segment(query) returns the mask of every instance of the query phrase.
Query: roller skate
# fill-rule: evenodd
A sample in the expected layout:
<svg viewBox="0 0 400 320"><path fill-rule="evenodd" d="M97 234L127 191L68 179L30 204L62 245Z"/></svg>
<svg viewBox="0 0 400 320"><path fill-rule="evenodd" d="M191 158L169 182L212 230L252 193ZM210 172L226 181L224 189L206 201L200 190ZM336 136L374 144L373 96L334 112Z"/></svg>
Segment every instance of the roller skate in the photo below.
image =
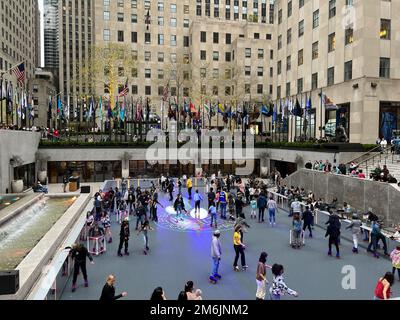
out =
<svg viewBox="0 0 400 320"><path fill-rule="evenodd" d="M210 275L209 282L213 284L217 284L218 280L219 279L214 278L216 277L211 276Z"/></svg>

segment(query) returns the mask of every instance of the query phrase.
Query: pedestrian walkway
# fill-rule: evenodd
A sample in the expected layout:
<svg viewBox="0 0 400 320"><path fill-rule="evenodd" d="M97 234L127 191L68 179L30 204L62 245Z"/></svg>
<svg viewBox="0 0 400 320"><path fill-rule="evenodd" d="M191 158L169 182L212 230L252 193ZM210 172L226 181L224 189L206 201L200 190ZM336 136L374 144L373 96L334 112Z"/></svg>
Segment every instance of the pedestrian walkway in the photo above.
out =
<svg viewBox="0 0 400 320"><path fill-rule="evenodd" d="M194 281L196 288L202 289L204 299L229 300L254 300L256 291L255 275L259 256L262 251L269 253L267 264L279 263L285 267L285 278L288 285L299 293L299 299L343 299L347 300L360 299L372 299L377 279L392 268L390 261L385 259L374 259L363 250L357 255L352 254L352 244L342 239L340 260L327 256L327 241L324 230L315 227L313 240L306 237L306 246L299 250L294 250L289 245L289 229L292 221L283 210L277 216L277 225L273 228L266 223L260 224L250 218L250 208L246 207L244 211L251 227L244 237L246 260L249 267L247 271L233 272L234 251L232 241L233 231L228 229L221 232L222 256L220 271L223 279L216 285L210 284L208 280L212 264L210 253L211 233L191 230L177 232L170 228L155 227L155 231L149 232L150 246L149 256L142 253L144 244L142 237L135 234L136 217L131 219L131 239L129 243L130 257L117 258L119 226L112 216L113 243L108 246L105 254L95 258L95 265L88 265L90 288L83 288L83 280L78 280L78 291L71 293L71 278L62 296L62 300L79 300L98 299L108 274L115 274L117 281L117 291L128 291L127 299L148 300L155 287L163 287L169 300L176 300L185 283L189 280ZM354 290L343 290L342 283L349 266L355 268L356 286ZM161 203L166 207L171 205L167 194L160 193ZM397 280L393 288L394 296L400 296L400 286ZM272 281L271 272L267 271L267 280ZM159 216L164 215L163 208L159 208ZM283 299L296 299L290 296ZM187 197L185 188L183 196ZM207 204L203 202L203 207Z"/></svg>

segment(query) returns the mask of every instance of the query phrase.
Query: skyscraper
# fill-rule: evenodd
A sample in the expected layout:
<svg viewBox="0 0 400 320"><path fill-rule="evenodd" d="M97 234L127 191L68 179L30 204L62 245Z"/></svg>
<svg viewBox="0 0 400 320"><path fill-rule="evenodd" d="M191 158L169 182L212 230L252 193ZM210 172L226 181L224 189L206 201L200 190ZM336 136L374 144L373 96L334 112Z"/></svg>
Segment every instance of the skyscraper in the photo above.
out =
<svg viewBox="0 0 400 320"><path fill-rule="evenodd" d="M44 21L44 43L45 67L58 72L59 64L59 14L58 16L59 0L44 0L44 15L43 13Z"/></svg>

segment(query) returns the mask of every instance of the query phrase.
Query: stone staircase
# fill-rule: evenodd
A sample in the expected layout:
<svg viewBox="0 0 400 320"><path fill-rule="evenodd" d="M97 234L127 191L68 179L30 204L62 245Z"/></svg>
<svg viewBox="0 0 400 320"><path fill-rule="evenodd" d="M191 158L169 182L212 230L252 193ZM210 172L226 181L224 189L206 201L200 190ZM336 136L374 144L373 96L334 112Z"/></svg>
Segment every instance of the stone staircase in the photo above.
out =
<svg viewBox="0 0 400 320"><path fill-rule="evenodd" d="M362 169L368 179L370 173L379 165L382 169L385 164L388 169L390 174L393 176L400 182L400 154L391 154L389 148L382 152L373 152L365 154L364 158L359 161L355 160L359 163L359 168Z"/></svg>

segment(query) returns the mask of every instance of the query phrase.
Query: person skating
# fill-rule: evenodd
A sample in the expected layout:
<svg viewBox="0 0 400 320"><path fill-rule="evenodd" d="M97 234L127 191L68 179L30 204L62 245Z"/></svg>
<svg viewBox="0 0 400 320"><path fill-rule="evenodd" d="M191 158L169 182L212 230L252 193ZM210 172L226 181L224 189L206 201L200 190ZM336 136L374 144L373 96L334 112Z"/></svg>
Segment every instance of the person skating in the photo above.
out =
<svg viewBox="0 0 400 320"><path fill-rule="evenodd" d="M187 179L186 186L188 190L189 201L190 200L192 200L192 193L193 183L191 178L190 177Z"/></svg>
<svg viewBox="0 0 400 320"><path fill-rule="evenodd" d="M63 178L63 193L66 193L67 192L67 188L69 181L68 177L65 175Z"/></svg>
<svg viewBox="0 0 400 320"><path fill-rule="evenodd" d="M309 237L311 238L313 237L312 233L313 215L312 211L311 211L309 206L306 206L305 210L302 215L303 225L303 232L305 232L308 227L309 233Z"/></svg>
<svg viewBox="0 0 400 320"><path fill-rule="evenodd" d="M227 220L226 219L226 210L228 198L228 193L227 195L226 189L224 189L220 191L218 201L220 209L220 211L221 219Z"/></svg>
<svg viewBox="0 0 400 320"><path fill-rule="evenodd" d="M292 226L292 233L293 237L292 242L292 248L299 249L301 248L302 242L301 235L302 237L302 223L300 218L300 214L296 212L293 217Z"/></svg>
<svg viewBox="0 0 400 320"><path fill-rule="evenodd" d="M259 210L258 222L261 223L265 221L264 218L265 211L267 204L267 200L264 194L265 193L261 193L258 198L257 201L257 206Z"/></svg>
<svg viewBox="0 0 400 320"><path fill-rule="evenodd" d="M239 271L238 262L239 256L240 254L242 269L245 270L249 267L246 264L245 255L244 251L245 247L244 243L242 243L240 231L241 231L241 226L237 225L235 228L233 239L235 253L235 257L233 266L235 271Z"/></svg>
<svg viewBox="0 0 400 320"><path fill-rule="evenodd" d="M268 255L266 252L262 252L260 256L257 268L256 279L257 287L256 296L256 300L264 300L266 295L266 288L268 284L267 278L266 277L266 273L267 267L271 268L271 267L267 266L266 263Z"/></svg>
<svg viewBox="0 0 400 320"><path fill-rule="evenodd" d="M172 178L169 182L167 189L168 189L169 194L170 198L169 201L173 201L173 200L174 184Z"/></svg>
<svg viewBox="0 0 400 320"><path fill-rule="evenodd" d="M203 199L201 195L199 194L199 190L196 190L194 197L195 207L195 215L196 219L200 219L200 216L201 202Z"/></svg>
<svg viewBox="0 0 400 320"><path fill-rule="evenodd" d="M213 235L211 246L212 267L212 271L210 277L210 281L214 283L215 283L222 278L219 274L219 267L221 259L222 252L221 249L220 235L220 231L216 230Z"/></svg>
<svg viewBox="0 0 400 320"><path fill-rule="evenodd" d="M374 300L387 300L391 298L392 293L391 288L394 283L394 274L390 272L387 272L383 277L379 278L376 287L374 291Z"/></svg>
<svg viewBox="0 0 400 320"><path fill-rule="evenodd" d="M115 295L115 276L113 275L109 275L104 286L102 290L101 296L99 300L107 302L114 301L127 296L127 292L123 292L119 295Z"/></svg>
<svg viewBox="0 0 400 320"><path fill-rule="evenodd" d="M371 237L369 245L367 249L367 252L371 252L371 247L373 247L373 253L376 258L379 258L379 254L377 251L378 244L379 240L382 240L383 244L384 255L389 256L388 252L387 251L387 244L385 236L382 234L380 225L378 221L373 221L371 226L372 230L371 229L370 237Z"/></svg>
<svg viewBox="0 0 400 320"><path fill-rule="evenodd" d="M272 267L272 271L273 277L272 285L270 289L271 300L281 300L281 296L287 294L291 295L295 297L298 297L298 293L287 286L284 280L283 274L284 272L284 268L283 266L278 264L274 264Z"/></svg>
<svg viewBox="0 0 400 320"><path fill-rule="evenodd" d="M257 215L257 200L254 198L252 198L251 202L250 200L251 214L251 219L256 219Z"/></svg>
<svg viewBox="0 0 400 320"><path fill-rule="evenodd" d="M272 195L271 194L270 198L267 203L268 210L269 214L269 218L270 226L275 226L276 224L276 215L278 208L277 209L277 204Z"/></svg>
<svg viewBox="0 0 400 320"><path fill-rule="evenodd" d="M208 208L209 208L213 205L215 205L216 193L215 195L214 188L210 188L210 190L207 195L208 201Z"/></svg>
<svg viewBox="0 0 400 320"><path fill-rule="evenodd" d="M101 220L101 222L105 231L105 235L107 239L108 236L108 243L110 244L112 243L112 239L111 224L110 218L107 212L105 211L104 210Z"/></svg>
<svg viewBox="0 0 400 320"><path fill-rule="evenodd" d="M339 242L341 224L339 220L339 218L336 214L332 214L329 219L327 223L328 225L325 237L329 236L329 240L328 244L329 248L328 255L332 257L332 245L335 245L336 249L336 257L340 259Z"/></svg>
<svg viewBox="0 0 400 320"><path fill-rule="evenodd" d="M392 263L392 268L393 266L392 272L394 276L397 269L398 276L398 280L400 281L400 245L396 245L398 246L391 252L390 256Z"/></svg>
<svg viewBox="0 0 400 320"><path fill-rule="evenodd" d="M81 244L74 244L71 249L70 253L72 258L74 262L74 269L72 285L72 292L75 292L77 287L76 285L78 273L80 269L81 270L84 278L85 287L89 286L87 273L86 262L87 257L89 259L91 264L94 264L94 260L89 252L86 247Z"/></svg>
<svg viewBox="0 0 400 320"><path fill-rule="evenodd" d="M214 226L213 225L213 221L215 225L215 228L217 228L217 211L215 205L211 205L209 209L209 213L211 217L210 227Z"/></svg>
<svg viewBox="0 0 400 320"><path fill-rule="evenodd" d="M174 211L175 209L176 213L177 222L179 222L179 220L183 221L184 220L182 215L182 211L183 211L187 212L185 208L185 206L182 195L179 194L176 199L173 206L174 206Z"/></svg>
<svg viewBox="0 0 400 320"><path fill-rule="evenodd" d="M362 221L361 221L356 213L352 215L352 220L351 224L345 229L350 229L352 233L353 244L353 248L352 251L357 254L359 253L358 248L358 239L361 232Z"/></svg>
<svg viewBox="0 0 400 320"><path fill-rule="evenodd" d="M125 255L129 256L128 247L130 235L129 223L129 219L126 218L123 222L121 226L120 233L120 241L118 251L118 256L121 257L123 256L121 252L123 245L125 248Z"/></svg>
<svg viewBox="0 0 400 320"><path fill-rule="evenodd" d="M144 247L143 253L146 255L148 254L149 248L149 244L148 233L149 231L153 231L154 229L150 226L149 221L145 221L143 225L140 228L138 232L138 236L141 233L143 233Z"/></svg>
<svg viewBox="0 0 400 320"><path fill-rule="evenodd" d="M135 230L138 230L139 226L143 224L146 219L146 210L142 202L138 201L137 205L136 206L136 214L137 218L136 221L136 225Z"/></svg>

